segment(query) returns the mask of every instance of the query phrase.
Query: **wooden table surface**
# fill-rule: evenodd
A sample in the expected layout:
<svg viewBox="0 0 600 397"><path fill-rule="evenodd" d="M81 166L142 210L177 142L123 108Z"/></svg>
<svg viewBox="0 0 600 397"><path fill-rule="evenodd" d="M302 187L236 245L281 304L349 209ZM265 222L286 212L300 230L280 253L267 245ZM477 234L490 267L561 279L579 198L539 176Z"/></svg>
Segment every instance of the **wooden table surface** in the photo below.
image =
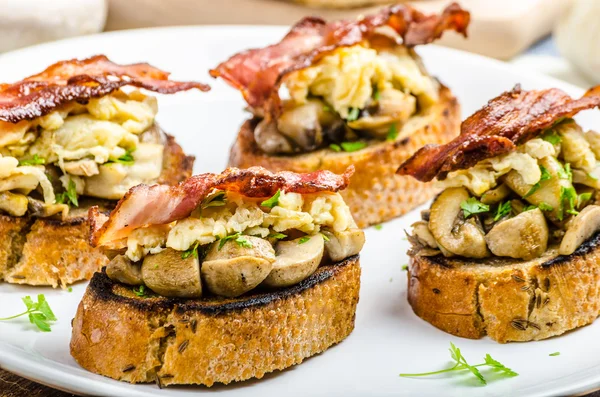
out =
<svg viewBox="0 0 600 397"><path fill-rule="evenodd" d="M45 386L32 382L0 369L0 397L75 397L74 395L55 390ZM600 397L600 391L596 391L586 396L588 397Z"/></svg>

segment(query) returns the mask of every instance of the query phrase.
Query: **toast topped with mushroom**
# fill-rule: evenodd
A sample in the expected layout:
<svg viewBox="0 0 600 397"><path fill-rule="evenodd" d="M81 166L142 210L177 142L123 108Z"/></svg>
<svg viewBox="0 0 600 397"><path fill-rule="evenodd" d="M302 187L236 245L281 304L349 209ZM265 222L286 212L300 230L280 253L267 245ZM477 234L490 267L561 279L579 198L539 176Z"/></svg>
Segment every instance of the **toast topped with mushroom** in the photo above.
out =
<svg viewBox="0 0 600 397"><path fill-rule="evenodd" d="M365 241L363 231L357 227L339 192L348 185L353 168L340 175L321 170L312 174L272 173L259 167L246 169L229 169L220 174L203 174L194 176L175 187L142 185L132 188L108 217L95 207L90 210L91 244L103 249L112 259L105 269L93 277L74 320L71 354L85 369L131 383L158 381L163 385L227 383L262 376L268 372L294 365L344 339L352 331L360 281L359 253ZM115 351L128 351L118 357L105 355ZM119 326L119 333L110 328L113 322ZM233 342L236 352L226 353ZM155 352L156 343L166 348Z"/></svg>
<svg viewBox="0 0 600 397"><path fill-rule="evenodd" d="M424 147L402 165L397 172L426 182L436 178L443 191L434 200L430 209L422 213L422 220L414 224L410 233L409 301L417 314L437 327L456 335L475 338L487 335L500 342L544 339L590 323L600 314L600 298L596 286L599 281L600 182L600 133L585 130L572 119L578 112L600 106L600 87L591 88L581 99L574 99L558 89L525 91L518 86L494 99L462 123L460 136L445 145Z"/></svg>
<svg viewBox="0 0 600 397"><path fill-rule="evenodd" d="M63 61L52 65L42 72L13 84L0 84L0 232L0 280L21 284L63 286L89 277L107 263L104 256L88 246L87 210L93 203L109 211L129 188L140 183L160 183L175 184L191 175L193 157L186 156L171 136L164 133L155 121L157 110L157 99L132 88L141 88L163 94L169 94L191 89L208 90L208 86L199 83L170 81L169 74L146 64L117 65L102 55L87 59Z"/></svg>
<svg viewBox="0 0 600 397"><path fill-rule="evenodd" d="M439 15L427 16L406 5L396 5L382 9L379 13L350 21L327 21L314 17L306 18L297 23L280 42L267 47L240 52L210 71L213 77L220 77L242 93L252 117L242 127L231 149L229 165L237 167L262 166L273 171L311 172L320 169L341 173L350 165L356 166L356 175L349 187L341 193L351 209L359 227L366 227L398 216L434 195L432 185L419 185L409 178L394 176L395 167L424 144L446 142L457 134L460 121L459 105L451 92L426 71L414 47L432 42L449 29L466 35L469 13L453 3ZM288 95L279 96L285 90Z"/></svg>

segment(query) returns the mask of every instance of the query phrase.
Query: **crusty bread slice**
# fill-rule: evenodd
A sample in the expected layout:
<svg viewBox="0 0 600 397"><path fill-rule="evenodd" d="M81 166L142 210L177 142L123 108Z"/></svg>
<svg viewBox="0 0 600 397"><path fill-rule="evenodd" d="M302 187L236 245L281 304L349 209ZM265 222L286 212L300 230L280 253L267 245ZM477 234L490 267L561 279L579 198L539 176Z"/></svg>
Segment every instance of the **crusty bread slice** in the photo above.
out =
<svg viewBox="0 0 600 397"><path fill-rule="evenodd" d="M562 334L570 330L592 323L600 314L600 234L596 234L569 256L558 256L557 247L550 248L542 257L527 261L502 258L476 260L463 258L447 258L441 255L433 256L413 256L409 265L408 300L417 315L442 330L457 336L476 339L486 335L499 342L539 340Z"/></svg>
<svg viewBox="0 0 600 397"><path fill-rule="evenodd" d="M306 358L322 352L347 337L354 328L355 310L359 298L360 268L358 255L333 265L319 267L315 273L297 285L281 290L258 292L232 299L220 298L207 298L192 300L157 297L137 297L130 287L111 281L104 272L96 273L90 283L75 316L70 347L71 354L80 365L89 371L112 378L133 383L156 382L160 385L191 384L210 385L263 377L267 373L301 363Z"/></svg>
<svg viewBox="0 0 600 397"><path fill-rule="evenodd" d="M89 279L93 274L107 264L108 260L100 250L89 245L89 224L87 220L87 211L91 205L99 205L102 210L109 211L114 207L115 201L82 199L78 208L73 208L66 220L0 215L0 279L10 283L34 285L66 286L80 280ZM167 135L163 160L163 171L158 182L164 184L176 184L192 175L194 156L187 156L172 136Z"/></svg>
<svg viewBox="0 0 600 397"><path fill-rule="evenodd" d="M299 155L277 156L264 154L256 145L253 132L257 121L249 120L243 125L231 149L229 161L229 166L244 168L252 166L262 166L272 171L280 171L287 170L301 173L324 169L337 173L343 173L349 165L354 165L356 170L347 189L340 192L351 211L358 226L362 228L385 221L404 214L413 208L433 197L437 190L432 183L422 183L409 176L396 176L396 169L417 150L427 144L440 144L446 142L458 134L460 123L460 110L458 102L447 87L440 86L440 101L425 111L411 118L401 129L395 141L374 141L364 149L354 152L336 152L329 149L324 149Z"/></svg>

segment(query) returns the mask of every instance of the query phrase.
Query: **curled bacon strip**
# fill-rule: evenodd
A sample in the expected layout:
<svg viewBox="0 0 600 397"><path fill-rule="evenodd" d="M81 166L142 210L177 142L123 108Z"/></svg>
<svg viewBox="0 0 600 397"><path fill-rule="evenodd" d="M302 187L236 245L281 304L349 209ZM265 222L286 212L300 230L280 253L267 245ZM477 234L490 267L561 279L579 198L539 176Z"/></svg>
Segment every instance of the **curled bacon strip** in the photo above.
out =
<svg viewBox="0 0 600 397"><path fill-rule="evenodd" d="M410 175L424 183L435 178L444 179L449 172L470 167L482 160L500 155L515 150L516 146L536 137L543 131L562 119L571 117L583 110L600 106L600 86L590 88L581 99L574 99L558 88L535 91L523 91L518 84L512 91L508 91L489 101L487 105L462 122L460 135L445 145L427 145L418 151L398 168L397 173L401 175Z"/></svg>
<svg viewBox="0 0 600 397"><path fill-rule="evenodd" d="M168 80L170 74L145 63L125 65L119 65L112 62L105 56L99 55L82 60L75 59L58 62L40 73L13 84L0 84L0 120L12 123L16 123L22 120L30 120L47 114L63 104L74 101L85 102L91 98L104 96L124 86L134 86L165 94L170 94L195 88L206 92L210 89L208 85L196 82L181 82Z"/></svg>
<svg viewBox="0 0 600 397"><path fill-rule="evenodd" d="M212 77L221 77L232 86L241 91L245 99L251 107L263 106L272 96L276 96L283 77L293 71L308 67L325 55L340 47L351 46L364 40L368 40L377 33L377 28L387 26L393 29L402 37L404 45L410 47L421 44L427 44L440 37L445 30L454 30L466 36L466 31L471 15L454 2L446 8L441 15L425 15L409 6L400 4L385 8L378 14L371 15L358 20L327 22L320 18L314 17L305 18L292 27L290 31L279 43L263 48L240 52L210 71Z"/></svg>
<svg viewBox="0 0 600 397"><path fill-rule="evenodd" d="M164 224L188 217L192 212L213 189L237 192L247 197L266 198L273 196L278 190L304 194L308 194L328 191L335 192L346 188L355 168L351 166L343 174L339 175L324 170L303 174L284 171L284 172L273 173L261 167L253 167L246 169L229 168L220 174L207 173L194 176L176 186L154 185L139 185L132 188L118 203L108 218L100 213L97 207L92 207L89 212L89 218L91 225L91 242L93 246L107 245L126 238L135 229L149 225Z"/></svg>

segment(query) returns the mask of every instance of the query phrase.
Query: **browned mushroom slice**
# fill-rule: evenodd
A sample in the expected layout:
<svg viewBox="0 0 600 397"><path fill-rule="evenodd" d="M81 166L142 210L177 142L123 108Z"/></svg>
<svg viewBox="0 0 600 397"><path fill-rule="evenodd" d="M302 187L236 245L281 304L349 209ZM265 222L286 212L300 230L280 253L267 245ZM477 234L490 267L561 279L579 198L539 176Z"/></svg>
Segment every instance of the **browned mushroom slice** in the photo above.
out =
<svg viewBox="0 0 600 397"><path fill-rule="evenodd" d="M570 223L563 238L558 252L562 255L570 255L586 240L600 230L600 206L594 205L589 205L582 210Z"/></svg>
<svg viewBox="0 0 600 397"><path fill-rule="evenodd" d="M327 241L325 243L325 248L331 260L336 262L357 254L360 252L365 242L365 236L363 231L357 228L353 228L340 232L335 232L328 230L323 230L322 233L327 237Z"/></svg>
<svg viewBox="0 0 600 397"><path fill-rule="evenodd" d="M511 194L511 190L506 184L502 184L497 187L493 189L489 190L482 195L480 201L485 204L489 205L491 204L495 204L499 203L507 198Z"/></svg>
<svg viewBox="0 0 600 397"><path fill-rule="evenodd" d="M200 297L202 293L199 264L199 260L197 256L193 255L184 258L182 252L168 248L159 253L146 256L141 269L142 277L144 284L158 294L164 296L172 297L193 298Z"/></svg>
<svg viewBox="0 0 600 397"><path fill-rule="evenodd" d="M267 277L263 282L264 285L270 287L286 287L296 284L311 275L316 270L320 263L324 253L324 238L320 235L312 235L293 240L279 242L276 246L276 258L271 271Z"/></svg>
<svg viewBox="0 0 600 397"><path fill-rule="evenodd" d="M144 284L140 265L132 262L124 255L116 255L109 263L106 267L106 273L110 279L126 284L135 286Z"/></svg>

